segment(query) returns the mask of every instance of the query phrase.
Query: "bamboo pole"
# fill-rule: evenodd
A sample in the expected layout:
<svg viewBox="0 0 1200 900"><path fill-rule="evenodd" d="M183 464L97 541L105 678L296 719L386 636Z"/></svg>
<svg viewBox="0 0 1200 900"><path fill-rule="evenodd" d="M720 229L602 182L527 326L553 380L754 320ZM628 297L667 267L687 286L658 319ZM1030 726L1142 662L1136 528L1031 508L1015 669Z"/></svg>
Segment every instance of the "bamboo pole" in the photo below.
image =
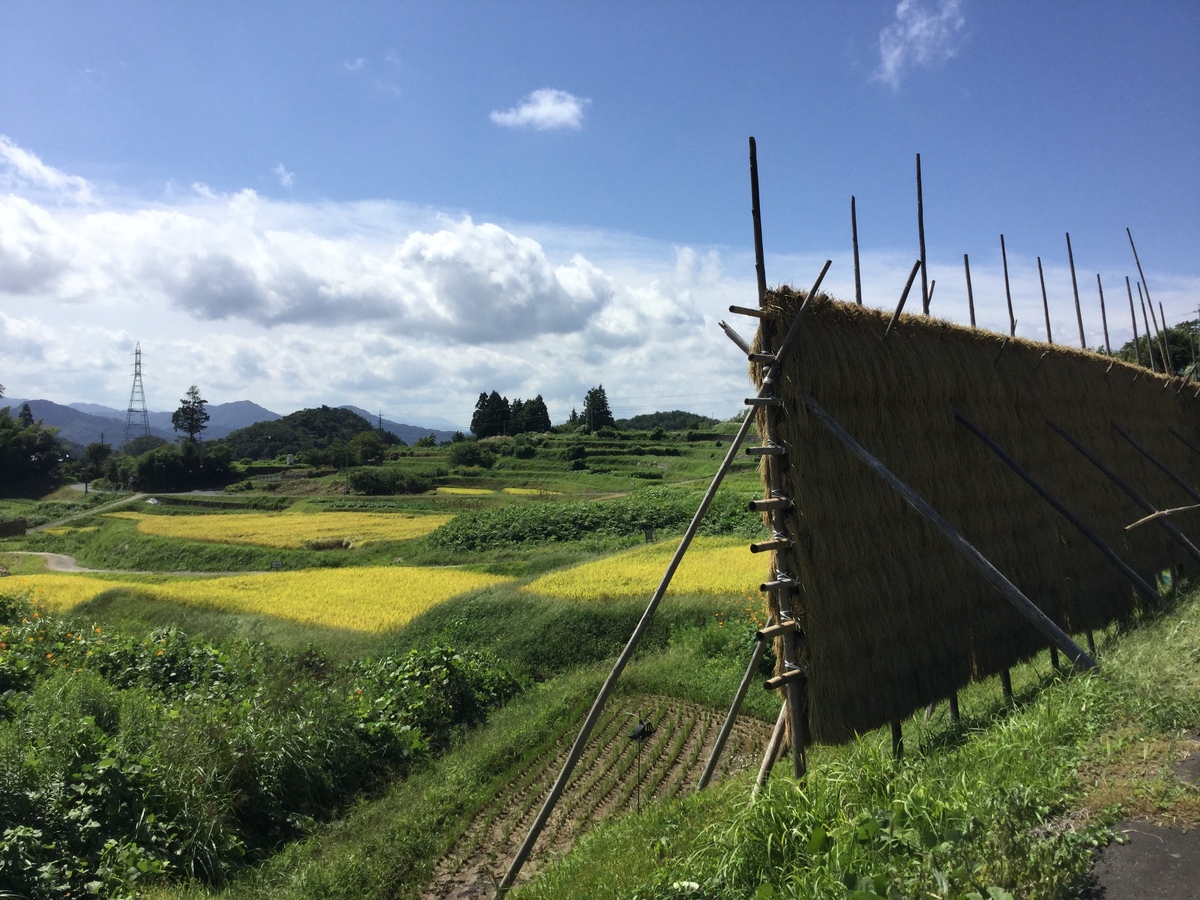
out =
<svg viewBox="0 0 1200 900"><path fill-rule="evenodd" d="M1015 330L1016 322L1013 311L1008 268L1004 235L1002 233L1000 236L1007 305L1010 322L1010 337L1015 335Z"/></svg>
<svg viewBox="0 0 1200 900"><path fill-rule="evenodd" d="M939 513L870 454L823 409L810 397L801 394L802 402L820 423L878 476L901 495L906 502L930 522L972 566L1036 628L1067 655L1078 668L1085 669L1096 668L1096 662L1082 650L1046 615L1002 574Z"/></svg>
<svg viewBox="0 0 1200 900"><path fill-rule="evenodd" d="M853 258L855 285L855 297L857 305L862 306L862 295L860 265L858 233L856 215L856 203L855 198L852 194L851 203L851 213L852 235Z"/></svg>
<svg viewBox="0 0 1200 900"><path fill-rule="evenodd" d="M1198 448L1193 444L1181 435L1172 427L1168 427L1169 432L1195 453L1200 454L1200 448Z"/></svg>
<svg viewBox="0 0 1200 900"><path fill-rule="evenodd" d="M752 194L752 214L755 251L757 287L760 307L764 304L767 291L762 233L759 186L755 138L751 136L749 142L751 190Z"/></svg>
<svg viewBox="0 0 1200 900"><path fill-rule="evenodd" d="M1170 367L1170 373L1173 377L1178 374L1175 366L1173 360L1170 355L1170 337L1163 307L1161 301L1158 303L1159 311L1159 318L1162 328L1162 337L1167 360Z"/></svg>
<svg viewBox="0 0 1200 900"><path fill-rule="evenodd" d="M1144 302L1149 308L1150 318L1154 328L1156 336L1160 346L1164 374L1170 376L1174 375L1164 334L1165 321L1161 327L1155 312L1153 302L1147 298ZM1139 296L1142 297L1143 284L1139 282L1138 286Z"/></svg>
<svg viewBox="0 0 1200 900"><path fill-rule="evenodd" d="M754 678L766 649L767 640L760 639L755 642L754 649L742 680L736 692L725 721L718 735L696 787L698 792L707 786L715 772L719 760L750 686Z"/></svg>
<svg viewBox="0 0 1200 900"><path fill-rule="evenodd" d="M747 415L730 444L729 449L691 521L656 590L622 652L614 664L578 734L561 771L540 811L496 891L496 898L503 897L512 886L546 824L583 752L589 738L618 679L639 645L678 567L719 487L730 468L754 420L753 416ZM779 358L770 368L758 392L759 398L774 391L774 382L782 366L782 354L795 339L803 310L815 295L832 263L827 260L801 309L797 313L777 353Z"/></svg>
<svg viewBox="0 0 1200 900"><path fill-rule="evenodd" d="M892 753L894 758L898 761L903 758L903 737L902 724L898 719L891 723Z"/></svg>
<svg viewBox="0 0 1200 900"><path fill-rule="evenodd" d="M1073 292L1079 332L1080 344L1082 349L1087 349L1086 340L1085 336L1075 267L1073 257L1073 252L1069 232L1066 232L1066 241L1068 250L1069 264L1072 280Z"/></svg>
<svg viewBox="0 0 1200 900"><path fill-rule="evenodd" d="M744 354L749 355L751 351L749 344L730 326L725 321L720 321L718 325L730 339Z"/></svg>
<svg viewBox="0 0 1200 900"><path fill-rule="evenodd" d="M914 264L906 283L894 314L885 330L884 339L888 337L897 323L920 267L921 263L919 258Z"/></svg>
<svg viewBox="0 0 1200 900"><path fill-rule="evenodd" d="M1112 351L1110 341L1102 283L1100 273L1096 274L1102 317L1102 323L1105 341L1106 353L1111 357Z"/></svg>
<svg viewBox="0 0 1200 900"><path fill-rule="evenodd" d="M768 742L752 793L752 801L765 785L777 758L782 742L787 720L787 706L783 703L771 736Z"/></svg>
<svg viewBox="0 0 1200 900"><path fill-rule="evenodd" d="M1143 315L1143 321L1146 333L1148 356L1150 360L1150 367L1152 372L1157 371L1154 364L1154 349L1153 345L1154 339L1151 330L1145 302L1141 292L1141 286L1139 282L1138 286L1139 298Z"/></svg>
<svg viewBox="0 0 1200 900"><path fill-rule="evenodd" d="M1129 277L1126 276L1125 281L1129 298L1129 303L1134 337L1135 359L1137 364L1141 367L1142 363L1140 357L1140 339L1138 333L1135 309L1132 296L1132 290Z"/></svg>
<svg viewBox="0 0 1200 900"><path fill-rule="evenodd" d="M1111 480L1147 513L1154 514L1160 512L1114 471L1096 457L1063 429L1048 419L1047 425L1063 438ZM1181 532L1164 517L1155 520L1186 550L1196 559L1200 561L1200 550Z"/></svg>
<svg viewBox="0 0 1200 900"><path fill-rule="evenodd" d="M927 316L930 314L930 296L928 282L926 248L924 225L923 195L920 153L916 157L917 207L921 279L922 289L922 304L923 314Z"/></svg>
<svg viewBox="0 0 1200 900"><path fill-rule="evenodd" d="M1014 699L1010 670L1006 669L1000 673L1003 697L1006 703L1012 706Z"/></svg>
<svg viewBox="0 0 1200 900"><path fill-rule="evenodd" d="M1041 257L1038 255L1037 260L1043 302L1047 339L1048 344L1053 344L1050 318L1048 308L1048 302L1045 284Z"/></svg>
<svg viewBox="0 0 1200 900"><path fill-rule="evenodd" d="M976 319L971 277L970 271L968 254L964 253L963 257L966 280L970 321L972 329L976 328Z"/></svg>
<svg viewBox="0 0 1200 900"><path fill-rule="evenodd" d="M1150 304L1152 318L1153 316L1153 303L1151 299L1148 285L1132 235L1131 231L1127 226L1126 230L1140 278L1139 291L1140 296L1143 285L1145 287L1146 297L1146 302ZM1170 362L1164 345L1164 372L1169 375L1174 375L1173 367ZM1165 330L1166 324L1164 320L1163 326Z"/></svg>
<svg viewBox="0 0 1200 900"><path fill-rule="evenodd" d="M1138 452L1173 481L1192 499L1200 503L1200 494L1175 473L1153 454L1134 439L1125 428L1114 422L1113 426L1124 439Z"/></svg>
<svg viewBox="0 0 1200 900"><path fill-rule="evenodd" d="M1071 524L1109 560L1143 597L1155 603L1160 601L1158 593L1134 570L1088 525L1060 501L985 432L959 412L954 411L955 419L975 435L1006 465L1023 480L1059 514Z"/></svg>

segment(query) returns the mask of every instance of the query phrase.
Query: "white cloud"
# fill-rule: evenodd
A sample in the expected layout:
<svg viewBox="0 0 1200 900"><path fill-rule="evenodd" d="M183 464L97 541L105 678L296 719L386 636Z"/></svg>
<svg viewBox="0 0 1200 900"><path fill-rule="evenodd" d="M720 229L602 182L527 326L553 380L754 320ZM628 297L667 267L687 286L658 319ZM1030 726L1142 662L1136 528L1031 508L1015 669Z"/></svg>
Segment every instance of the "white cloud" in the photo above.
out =
<svg viewBox="0 0 1200 900"><path fill-rule="evenodd" d="M64 195L78 203L85 204L93 202L93 189L89 181L83 177L67 174L46 164L34 154L16 145L7 135L0 134L0 187L12 190L24 188Z"/></svg>
<svg viewBox="0 0 1200 900"><path fill-rule="evenodd" d="M875 79L897 89L903 76L913 66L931 66L954 57L959 49L958 40L966 21L961 9L961 0L938 0L935 9L920 0L900 0L895 9L895 21L881 30L879 38L880 64L874 75Z"/></svg>
<svg viewBox="0 0 1200 900"><path fill-rule="evenodd" d="M278 179L281 186L289 189L293 187L294 183L294 172L287 170L283 164L280 163L272 170Z"/></svg>
<svg viewBox="0 0 1200 900"><path fill-rule="evenodd" d="M367 60L363 58L357 58L353 60L343 62L344 68L349 72L356 72L362 70L367 64Z"/></svg>
<svg viewBox="0 0 1200 900"><path fill-rule="evenodd" d="M531 127L537 130L578 129L582 127L584 109L591 101L586 98L580 98L561 90L546 88L534 91L522 100L518 106L508 110L491 112L490 120L498 125L515 128Z"/></svg>

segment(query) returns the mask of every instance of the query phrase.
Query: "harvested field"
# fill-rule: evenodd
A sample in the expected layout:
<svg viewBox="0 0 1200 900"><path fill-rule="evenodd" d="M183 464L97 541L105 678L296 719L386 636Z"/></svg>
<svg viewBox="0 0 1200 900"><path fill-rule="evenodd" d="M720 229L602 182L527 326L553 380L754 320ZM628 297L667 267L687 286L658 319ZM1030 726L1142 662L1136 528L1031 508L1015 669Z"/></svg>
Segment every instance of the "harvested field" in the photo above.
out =
<svg viewBox="0 0 1200 900"><path fill-rule="evenodd" d="M548 573L524 587L523 591L556 598L576 600L598 600L650 596L656 589L669 562L678 545L677 541L665 541L638 547L606 558L567 569ZM756 594L767 572L762 561L749 552L747 540L739 538L701 538L694 540L673 578L668 594L694 594L719 596Z"/></svg>
<svg viewBox="0 0 1200 900"><path fill-rule="evenodd" d="M582 758L524 868L518 883L524 882L571 847L594 824L615 814L637 813L639 804L671 799L694 789L723 721L723 715L705 707L665 697L615 697L596 728ZM560 771L586 710L541 757L521 769L472 819L451 852L437 862L434 880L420 894L422 900L491 896L493 883L500 879L529 830ZM726 746L714 781L757 766L772 726L744 716L738 719ZM655 731L640 748L628 736L641 717L655 724Z"/></svg>
<svg viewBox="0 0 1200 900"><path fill-rule="evenodd" d="M291 621L368 632L381 632L405 624L419 614L459 594L511 580L506 578L457 568L413 567L367 567L350 569L328 569L173 580L160 583L136 582L82 575L35 575L13 579L17 587L54 609L69 609L112 588L128 588L160 599L229 612L263 614Z"/></svg>
<svg viewBox="0 0 1200 900"><path fill-rule="evenodd" d="M332 546L355 546L378 541L400 541L424 536L450 520L452 516L384 513L334 512L311 514L292 512L268 514L252 513L170 516L146 515L133 512L118 512L110 516L136 521L140 533L162 537L285 548L327 549Z"/></svg>

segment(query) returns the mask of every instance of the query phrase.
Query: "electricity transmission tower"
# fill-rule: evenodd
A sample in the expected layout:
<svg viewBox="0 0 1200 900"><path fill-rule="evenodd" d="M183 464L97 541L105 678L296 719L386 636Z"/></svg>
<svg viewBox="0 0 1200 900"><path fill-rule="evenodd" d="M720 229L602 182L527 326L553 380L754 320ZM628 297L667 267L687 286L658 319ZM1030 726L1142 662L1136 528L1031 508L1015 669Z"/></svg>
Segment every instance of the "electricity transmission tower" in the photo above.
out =
<svg viewBox="0 0 1200 900"><path fill-rule="evenodd" d="M138 342L135 351L134 374L121 446L123 448L134 438L150 435L150 430L142 380L142 371L140 342Z"/></svg>

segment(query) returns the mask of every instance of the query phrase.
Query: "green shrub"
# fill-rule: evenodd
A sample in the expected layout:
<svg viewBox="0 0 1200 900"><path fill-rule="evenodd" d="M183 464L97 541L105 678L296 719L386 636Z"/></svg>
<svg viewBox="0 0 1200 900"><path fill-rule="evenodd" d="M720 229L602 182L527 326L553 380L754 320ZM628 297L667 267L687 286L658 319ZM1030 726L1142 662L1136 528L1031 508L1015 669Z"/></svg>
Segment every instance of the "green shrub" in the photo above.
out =
<svg viewBox="0 0 1200 900"><path fill-rule="evenodd" d="M489 658L440 646L337 668L312 649L288 656L246 641L219 647L169 628L134 637L48 613L18 598L0 596L0 889L33 898L88 895L125 896L154 878L183 877L216 884L337 814L348 802L449 746L454 731L484 721L491 709L515 694L519 683Z"/></svg>

